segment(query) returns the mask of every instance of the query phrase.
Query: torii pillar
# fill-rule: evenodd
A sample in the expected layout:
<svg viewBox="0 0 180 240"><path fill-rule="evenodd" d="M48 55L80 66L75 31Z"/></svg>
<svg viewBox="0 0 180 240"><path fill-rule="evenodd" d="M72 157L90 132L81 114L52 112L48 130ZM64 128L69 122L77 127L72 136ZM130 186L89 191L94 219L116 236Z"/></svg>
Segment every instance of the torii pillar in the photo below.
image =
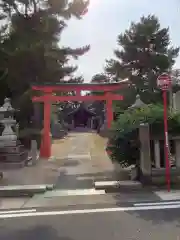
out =
<svg viewBox="0 0 180 240"><path fill-rule="evenodd" d="M51 133L50 128L51 110L51 104L48 98L48 95L52 93L49 92L46 92L47 95L45 95L46 100L44 102L44 128L43 128L41 144L40 149L40 157L45 158L49 158L51 155Z"/></svg>
<svg viewBox="0 0 180 240"><path fill-rule="evenodd" d="M106 95L107 99L106 102L106 106L107 122L107 128L110 129L111 127L111 125L114 119L113 110L113 103L112 105L113 101L112 96L113 96L111 92L107 92Z"/></svg>

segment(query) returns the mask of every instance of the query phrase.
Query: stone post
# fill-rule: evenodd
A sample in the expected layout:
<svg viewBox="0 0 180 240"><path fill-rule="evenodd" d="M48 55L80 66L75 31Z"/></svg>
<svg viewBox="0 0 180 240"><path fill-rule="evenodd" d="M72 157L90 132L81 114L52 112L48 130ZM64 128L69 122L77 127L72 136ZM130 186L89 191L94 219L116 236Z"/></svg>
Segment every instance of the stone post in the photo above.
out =
<svg viewBox="0 0 180 240"><path fill-rule="evenodd" d="M141 174L140 178L144 184L148 184L151 183L151 162L150 145L149 127L149 125L147 124L141 124L139 130L140 149L140 176Z"/></svg>
<svg viewBox="0 0 180 240"><path fill-rule="evenodd" d="M33 103L34 112L33 121L33 126L39 128L41 124L42 119L41 118L41 111L40 104L38 103Z"/></svg>
<svg viewBox="0 0 180 240"><path fill-rule="evenodd" d="M32 165L35 165L37 162L38 158L37 151L38 151L37 142L36 140L31 140L31 153L32 161Z"/></svg>
<svg viewBox="0 0 180 240"><path fill-rule="evenodd" d="M72 121L71 128L74 129L75 127L75 123L73 118Z"/></svg>
<svg viewBox="0 0 180 240"><path fill-rule="evenodd" d="M158 140L155 140L154 143L154 150L155 162L155 166L156 168L160 168L161 167L160 164L160 144Z"/></svg>
<svg viewBox="0 0 180 240"><path fill-rule="evenodd" d="M90 123L90 128L93 129L94 117L92 117Z"/></svg>
<svg viewBox="0 0 180 240"><path fill-rule="evenodd" d="M175 153L176 167L179 168L180 168L180 139L175 139Z"/></svg>

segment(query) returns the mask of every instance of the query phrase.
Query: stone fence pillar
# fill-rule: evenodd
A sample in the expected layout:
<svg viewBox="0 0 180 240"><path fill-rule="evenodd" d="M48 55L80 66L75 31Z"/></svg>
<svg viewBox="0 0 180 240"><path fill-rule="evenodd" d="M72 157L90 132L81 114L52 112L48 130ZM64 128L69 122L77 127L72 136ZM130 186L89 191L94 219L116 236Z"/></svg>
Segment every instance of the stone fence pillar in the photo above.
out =
<svg viewBox="0 0 180 240"><path fill-rule="evenodd" d="M161 169L160 156L160 141L158 140L154 140L154 153L155 163L155 167L159 169L160 167Z"/></svg>
<svg viewBox="0 0 180 240"><path fill-rule="evenodd" d="M149 125L147 124L141 124L139 128L139 132L140 146L140 174L141 172L140 180L145 184L150 184L151 182L151 162L150 145L149 127Z"/></svg>

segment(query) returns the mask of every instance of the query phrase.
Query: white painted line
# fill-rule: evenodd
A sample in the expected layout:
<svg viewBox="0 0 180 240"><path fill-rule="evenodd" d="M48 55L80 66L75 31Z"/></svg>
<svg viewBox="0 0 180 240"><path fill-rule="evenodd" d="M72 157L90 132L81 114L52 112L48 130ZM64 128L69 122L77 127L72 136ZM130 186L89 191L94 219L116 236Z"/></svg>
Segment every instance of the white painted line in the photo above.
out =
<svg viewBox="0 0 180 240"><path fill-rule="evenodd" d="M170 201L166 202L156 202L148 203L150 202L146 203L138 203L132 205L136 206L152 206L165 205L180 204L180 201Z"/></svg>
<svg viewBox="0 0 180 240"><path fill-rule="evenodd" d="M79 176L75 179L80 180L94 180L95 177L93 176L83 176L85 177L81 176Z"/></svg>
<svg viewBox="0 0 180 240"><path fill-rule="evenodd" d="M95 182L95 186L99 187L104 186L114 186L119 185L119 181L100 181L98 182L99 181Z"/></svg>
<svg viewBox="0 0 180 240"><path fill-rule="evenodd" d="M26 209L22 210L14 210L4 211L0 211L0 215L5 214L10 214L23 213L36 212L36 209Z"/></svg>
<svg viewBox="0 0 180 240"><path fill-rule="evenodd" d="M61 196L75 196L92 195L101 195L106 194L105 190L95 190L94 188L92 189L87 189L71 190L56 190L49 192L47 192L43 195L46 199L46 197Z"/></svg>
<svg viewBox="0 0 180 240"><path fill-rule="evenodd" d="M86 158L90 158L89 154L83 155L84 154L77 155L79 154L75 154L71 155L68 155L68 158L71 159L79 159Z"/></svg>
<svg viewBox="0 0 180 240"><path fill-rule="evenodd" d="M149 206L131 207L127 207L109 208L91 209L74 210L58 211L37 212L18 213L16 214L6 214L0 215L0 219L13 218L29 217L46 216L66 215L70 215L87 214L98 213L117 212L133 211L156 210L172 209L176 209L180 208L180 204L176 204L178 205L171 205L153 206Z"/></svg>
<svg viewBox="0 0 180 240"><path fill-rule="evenodd" d="M163 200L168 200L166 201L171 200L180 200L180 191L178 190L171 190L170 192L164 191L154 191L155 194Z"/></svg>

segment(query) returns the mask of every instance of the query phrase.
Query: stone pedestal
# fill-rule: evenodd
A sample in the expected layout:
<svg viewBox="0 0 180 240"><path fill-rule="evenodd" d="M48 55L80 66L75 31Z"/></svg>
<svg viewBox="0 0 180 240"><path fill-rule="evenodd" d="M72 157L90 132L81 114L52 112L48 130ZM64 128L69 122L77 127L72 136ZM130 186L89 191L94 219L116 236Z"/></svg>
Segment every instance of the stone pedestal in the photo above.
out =
<svg viewBox="0 0 180 240"><path fill-rule="evenodd" d="M0 169L12 169L16 168L23 167L25 166L27 161L28 161L28 151L24 149L23 145L19 144L19 142L17 142L15 147L15 144L7 146L1 147L0 148Z"/></svg>
<svg viewBox="0 0 180 240"><path fill-rule="evenodd" d="M140 148L140 180L145 184L150 184L151 182L151 162L150 145L149 127L149 125L147 124L141 124L139 130Z"/></svg>

